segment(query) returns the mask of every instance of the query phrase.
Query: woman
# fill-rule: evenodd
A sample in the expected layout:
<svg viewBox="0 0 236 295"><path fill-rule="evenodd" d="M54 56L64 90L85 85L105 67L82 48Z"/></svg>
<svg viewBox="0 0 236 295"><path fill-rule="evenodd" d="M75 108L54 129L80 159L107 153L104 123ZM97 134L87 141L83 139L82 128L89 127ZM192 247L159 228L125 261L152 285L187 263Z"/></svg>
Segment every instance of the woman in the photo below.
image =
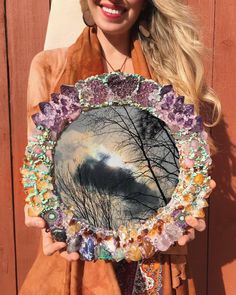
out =
<svg viewBox="0 0 236 295"><path fill-rule="evenodd" d="M201 55L202 47L190 13L187 7L177 0L82 0L81 4L85 22L91 28L86 28L78 40L70 48L52 50L40 53L33 60L30 73L28 93L28 132L30 136L32 127L31 115L38 111L38 102L49 100L50 93L59 91L60 85L65 84L74 84L77 80L101 73L119 71L129 73L137 73L147 78L151 78L161 84L172 84L177 93L185 96L187 102L193 103L198 111L204 101L210 102L219 110L219 103L212 91L205 85ZM53 241L49 233L42 229L43 249L39 254L21 290L20 295L29 294L97 294L128 294L191 294L195 294L193 283L188 278L186 262L186 243L194 238L194 230L201 231L205 229L205 220L189 217L187 223L192 227L178 242L179 246L172 247L166 254L157 255L140 266L135 263L130 264L123 262L115 265L110 262L99 261L95 262L80 262L78 253L68 253L64 250L65 243ZM25 206L26 225L45 228L44 222L40 217L32 217L38 213ZM141 273L137 276L137 267L140 267ZM212 180L212 188L216 184Z"/></svg>

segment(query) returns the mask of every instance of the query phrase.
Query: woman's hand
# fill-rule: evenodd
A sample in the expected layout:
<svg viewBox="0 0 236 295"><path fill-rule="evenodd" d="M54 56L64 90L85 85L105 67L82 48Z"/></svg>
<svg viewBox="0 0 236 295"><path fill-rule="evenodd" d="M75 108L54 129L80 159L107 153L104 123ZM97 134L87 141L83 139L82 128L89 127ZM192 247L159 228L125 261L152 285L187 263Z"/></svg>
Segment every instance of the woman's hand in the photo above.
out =
<svg viewBox="0 0 236 295"><path fill-rule="evenodd" d="M54 242L50 232L46 232L45 229L42 229L43 245L43 251L46 256L50 256L59 250L61 256L67 260L70 261L75 261L79 259L79 255L77 252L69 253L65 250L64 250L66 247L66 243L62 242Z"/></svg>
<svg viewBox="0 0 236 295"><path fill-rule="evenodd" d="M45 222L42 218L38 217L29 217L28 212L29 205L26 204L24 209L25 213L25 222L26 226L30 227L34 227L41 228L42 232L43 244L43 252L46 256L50 256L57 251L59 251L62 257L69 261L75 261L79 259L79 255L77 252L69 253L65 250L67 244L63 242L54 242L50 232L46 232L45 227ZM206 226L204 219L198 219L191 216L187 216L186 219L187 224L191 227L188 231L188 233L184 235L178 240L178 244L182 246L195 238L195 230L200 231L200 232L205 230ZM214 189L216 186L215 180L211 180L210 185L211 189ZM209 197L209 193L206 197L207 198Z"/></svg>
<svg viewBox="0 0 236 295"><path fill-rule="evenodd" d="M185 220L186 220L187 223L191 228L187 230L188 233L184 235L178 240L178 244L182 246L186 244L188 242L195 239L195 230L200 231L200 232L205 230L206 226L205 220L203 219L198 219L191 216L187 216ZM211 189L214 189L216 186L216 184L214 180L212 180L211 179L210 184ZM208 198L210 194L209 194L204 197L207 198Z"/></svg>
<svg viewBox="0 0 236 295"><path fill-rule="evenodd" d="M29 206L27 203L24 207L25 221L25 225L28 227L34 227L41 228L45 228L46 225L44 220L42 218L38 217L33 217L29 216L28 209L29 211Z"/></svg>
<svg viewBox="0 0 236 295"><path fill-rule="evenodd" d="M42 237L43 251L44 255L49 256L53 254L57 251L59 251L61 256L67 260L70 261L74 261L79 259L79 255L77 252L69 253L68 254L66 250L64 250L66 247L66 243L62 242L54 242L50 232L46 232L45 228L46 226L45 222L42 218L38 217L32 217L28 215L28 212L29 206L27 203L24 208L25 216L25 225L28 227L33 227L40 228L42 232Z"/></svg>

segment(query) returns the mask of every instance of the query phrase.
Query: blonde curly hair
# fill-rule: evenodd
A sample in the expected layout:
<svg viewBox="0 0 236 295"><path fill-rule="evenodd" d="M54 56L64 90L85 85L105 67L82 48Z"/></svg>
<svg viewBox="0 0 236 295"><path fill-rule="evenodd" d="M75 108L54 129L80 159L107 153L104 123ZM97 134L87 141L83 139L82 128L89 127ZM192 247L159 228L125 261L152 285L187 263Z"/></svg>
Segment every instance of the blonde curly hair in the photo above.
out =
<svg viewBox="0 0 236 295"><path fill-rule="evenodd" d="M196 18L192 12L189 6L185 5L182 0L148 0L145 9L140 16L140 19L145 21L147 28L150 33L150 37L144 37L139 31L138 33L145 56L149 64L152 69L157 82L164 84L172 84L177 93L185 96L187 102L194 104L198 112L208 104L212 106L210 122L205 124L208 126L214 126L219 122L221 113L221 105L219 100L213 90L206 83L205 79L203 61L204 47L200 39L200 35L198 23ZM82 12L88 10L87 0L80 0Z"/></svg>

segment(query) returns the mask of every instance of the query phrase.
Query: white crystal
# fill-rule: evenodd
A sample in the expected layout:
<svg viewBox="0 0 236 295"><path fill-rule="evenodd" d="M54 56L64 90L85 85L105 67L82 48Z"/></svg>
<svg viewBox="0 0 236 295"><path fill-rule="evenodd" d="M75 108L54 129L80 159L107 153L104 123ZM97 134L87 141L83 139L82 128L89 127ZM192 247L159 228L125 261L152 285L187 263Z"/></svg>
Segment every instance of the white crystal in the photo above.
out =
<svg viewBox="0 0 236 295"><path fill-rule="evenodd" d="M178 240L182 235L182 231L177 225L173 224L169 224L165 226L165 232L168 236L172 243L173 242L174 242Z"/></svg>

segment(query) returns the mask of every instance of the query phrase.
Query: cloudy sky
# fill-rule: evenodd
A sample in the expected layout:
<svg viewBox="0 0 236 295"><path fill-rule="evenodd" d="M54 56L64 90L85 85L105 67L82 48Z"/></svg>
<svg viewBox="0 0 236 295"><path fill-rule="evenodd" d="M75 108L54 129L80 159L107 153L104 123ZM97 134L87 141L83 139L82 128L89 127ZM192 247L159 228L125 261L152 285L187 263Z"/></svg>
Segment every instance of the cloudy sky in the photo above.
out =
<svg viewBox="0 0 236 295"><path fill-rule="evenodd" d="M163 194L166 198L170 197L177 183L178 169L170 152L170 147L173 152L175 148L168 143L167 138L157 119L146 112L130 106L124 107L117 106L90 110L84 113L64 131L57 144L55 155L55 179L58 190L66 203L74 206L78 215L86 219L94 225L111 228L117 228L120 224L145 219L158 208L164 205Z"/></svg>

